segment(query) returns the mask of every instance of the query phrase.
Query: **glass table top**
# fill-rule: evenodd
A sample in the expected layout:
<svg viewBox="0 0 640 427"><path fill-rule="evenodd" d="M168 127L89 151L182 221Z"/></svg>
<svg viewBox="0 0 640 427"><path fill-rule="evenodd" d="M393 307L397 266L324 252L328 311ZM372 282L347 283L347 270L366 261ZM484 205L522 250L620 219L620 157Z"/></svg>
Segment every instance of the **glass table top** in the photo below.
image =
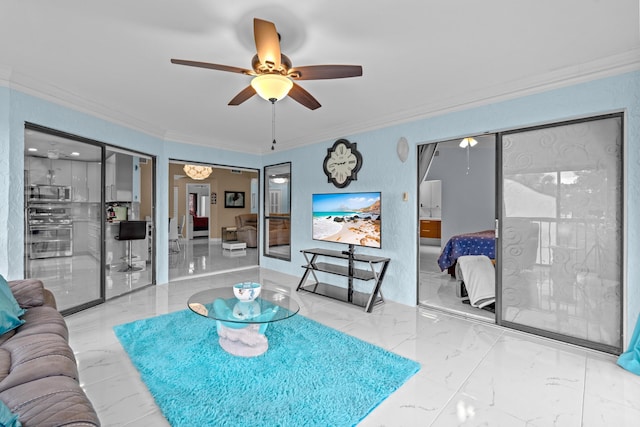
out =
<svg viewBox="0 0 640 427"><path fill-rule="evenodd" d="M268 323L289 318L297 314L300 308L297 302L282 292L262 287L259 296L252 301L245 302L237 299L234 294L232 286L225 286L201 291L191 296L188 301L188 307L194 312L205 317L224 322L247 324L257 324Z"/></svg>

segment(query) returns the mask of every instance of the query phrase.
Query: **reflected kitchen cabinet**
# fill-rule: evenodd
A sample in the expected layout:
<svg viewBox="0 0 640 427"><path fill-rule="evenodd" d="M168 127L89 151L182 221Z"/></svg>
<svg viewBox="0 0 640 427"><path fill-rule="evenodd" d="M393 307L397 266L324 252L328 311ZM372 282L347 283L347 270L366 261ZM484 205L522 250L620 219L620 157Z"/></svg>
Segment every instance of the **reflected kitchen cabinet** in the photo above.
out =
<svg viewBox="0 0 640 427"><path fill-rule="evenodd" d="M48 177L49 171L49 159L40 157L33 157L29 156L25 158L25 168L28 172L28 185L46 185L51 184Z"/></svg>
<svg viewBox="0 0 640 427"><path fill-rule="evenodd" d="M88 198L89 202L101 202L101 164L96 162L92 163L87 163L87 176Z"/></svg>
<svg viewBox="0 0 640 427"><path fill-rule="evenodd" d="M112 201L123 201L128 202L132 201L133 191L133 158L131 155L115 152L107 152L105 171L105 198L107 202Z"/></svg>
<svg viewBox="0 0 640 427"><path fill-rule="evenodd" d="M72 184L71 161L67 160L59 159L50 159L51 164L50 173L53 172L52 184L64 186L71 186Z"/></svg>
<svg viewBox="0 0 640 427"><path fill-rule="evenodd" d="M25 159L25 167L28 171L29 185L53 185L72 186L71 161L67 160L28 156Z"/></svg>
<svg viewBox="0 0 640 427"><path fill-rule="evenodd" d="M70 161L71 171L72 201L77 202L88 202L87 170L87 162L81 161Z"/></svg>

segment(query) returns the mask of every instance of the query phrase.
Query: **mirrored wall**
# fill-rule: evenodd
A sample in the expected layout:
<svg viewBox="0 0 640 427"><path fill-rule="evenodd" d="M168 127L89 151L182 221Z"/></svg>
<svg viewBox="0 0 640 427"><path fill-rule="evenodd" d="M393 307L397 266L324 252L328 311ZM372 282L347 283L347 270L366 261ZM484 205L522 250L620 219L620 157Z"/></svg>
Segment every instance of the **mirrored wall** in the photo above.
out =
<svg viewBox="0 0 640 427"><path fill-rule="evenodd" d="M291 231L290 227L291 215L291 162L283 163L264 167L265 186L264 205L264 255L276 258L287 260L291 260Z"/></svg>

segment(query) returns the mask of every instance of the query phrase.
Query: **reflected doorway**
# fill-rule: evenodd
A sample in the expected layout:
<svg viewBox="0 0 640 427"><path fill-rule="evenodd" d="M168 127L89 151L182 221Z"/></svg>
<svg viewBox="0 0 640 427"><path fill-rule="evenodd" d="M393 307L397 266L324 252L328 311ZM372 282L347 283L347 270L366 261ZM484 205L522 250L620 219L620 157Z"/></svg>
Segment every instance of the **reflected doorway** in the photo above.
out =
<svg viewBox="0 0 640 427"><path fill-rule="evenodd" d="M474 137L476 144L461 146L462 138L419 146L419 190L418 201L419 223L417 227L419 234L419 273L418 304L490 322L495 322L495 237L493 230L496 216L495 207L495 134ZM481 303L474 293L470 296L457 260L458 255L486 256L482 260L485 274L480 282L483 289L489 289L490 296ZM460 243L462 248L451 245L453 241ZM480 236L468 237L477 233L485 233ZM488 247L483 242L492 242Z"/></svg>
<svg viewBox="0 0 640 427"><path fill-rule="evenodd" d="M265 185L265 191L264 222L265 226L264 241L264 255L267 256L289 261L291 257L291 166L290 162L279 164L264 167Z"/></svg>

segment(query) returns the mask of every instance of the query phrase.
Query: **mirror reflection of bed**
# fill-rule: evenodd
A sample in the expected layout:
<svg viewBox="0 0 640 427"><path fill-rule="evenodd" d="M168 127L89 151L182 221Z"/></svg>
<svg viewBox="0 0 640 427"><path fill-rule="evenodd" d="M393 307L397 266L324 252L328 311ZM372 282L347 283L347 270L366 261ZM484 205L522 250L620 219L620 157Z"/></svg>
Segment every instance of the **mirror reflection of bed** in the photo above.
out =
<svg viewBox="0 0 640 427"><path fill-rule="evenodd" d="M495 242L493 234L495 216L495 135L484 135L475 138L477 145L460 147L461 139L419 146L419 173L420 179L419 194L420 246L418 299L419 304L480 319L492 321L496 318L493 310L495 306Z"/></svg>

